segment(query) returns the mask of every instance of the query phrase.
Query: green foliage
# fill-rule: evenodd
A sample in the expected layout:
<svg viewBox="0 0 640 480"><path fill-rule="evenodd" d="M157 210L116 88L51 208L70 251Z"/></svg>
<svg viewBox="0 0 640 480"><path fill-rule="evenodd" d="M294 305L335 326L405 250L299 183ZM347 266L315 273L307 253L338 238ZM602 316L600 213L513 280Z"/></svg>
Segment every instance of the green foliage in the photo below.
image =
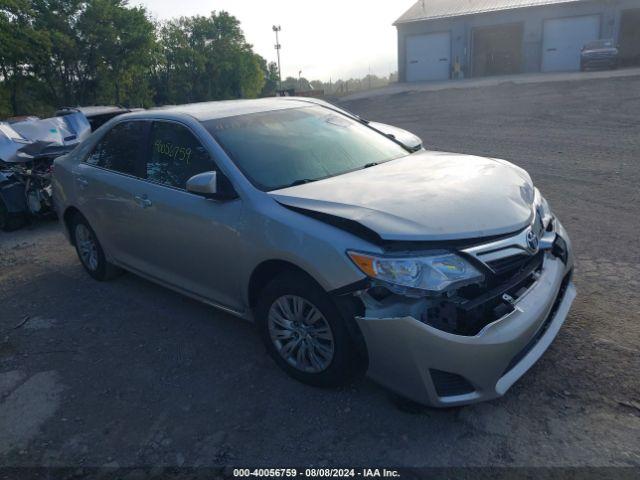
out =
<svg viewBox="0 0 640 480"><path fill-rule="evenodd" d="M282 81L282 89L286 90L290 89L294 89L297 91L304 92L308 91L312 89L310 82L306 78L302 77L298 79L292 77L288 77Z"/></svg>
<svg viewBox="0 0 640 480"><path fill-rule="evenodd" d="M275 92L274 72L246 41L238 20L226 12L213 13L209 16L182 17L159 25L152 24L144 8L130 6L126 0L0 0L0 116L49 111L65 105L117 104L136 107L233 98L251 98Z"/></svg>
<svg viewBox="0 0 640 480"><path fill-rule="evenodd" d="M160 30L160 44L163 60L158 69L157 102L162 103L188 103L215 99L254 98L260 93L265 82L265 73L260 65L265 61L253 53L251 45L247 44L237 19L225 12L212 12L209 17L200 16L184 17L165 23Z"/></svg>
<svg viewBox="0 0 640 480"><path fill-rule="evenodd" d="M267 65L265 60L261 57L258 57L258 61L260 62L260 66L265 76L265 82L261 93L260 94L261 97L268 97L275 96L279 86L279 72L277 64L275 62L271 62Z"/></svg>

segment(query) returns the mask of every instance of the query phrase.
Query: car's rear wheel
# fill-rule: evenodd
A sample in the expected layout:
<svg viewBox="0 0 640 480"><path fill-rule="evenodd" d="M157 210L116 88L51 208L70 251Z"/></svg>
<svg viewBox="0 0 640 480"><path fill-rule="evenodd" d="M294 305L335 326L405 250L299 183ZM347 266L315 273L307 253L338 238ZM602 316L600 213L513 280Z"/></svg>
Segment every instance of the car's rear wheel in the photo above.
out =
<svg viewBox="0 0 640 480"><path fill-rule="evenodd" d="M305 274L294 272L288 272L278 276L267 285L261 293L255 312L257 324L264 343L270 355L285 372L301 382L317 386L337 386L345 383L353 377L354 367L353 346L342 315L326 292Z"/></svg>
<svg viewBox="0 0 640 480"><path fill-rule="evenodd" d="M2 198L0 198L0 230L8 232L16 230L22 227L25 223L25 218L24 214L17 214L9 212L8 208Z"/></svg>
<svg viewBox="0 0 640 480"><path fill-rule="evenodd" d="M77 214L73 219L71 223L71 231L78 256L83 266L90 276L97 280L102 281L108 280L116 276L121 273L120 269L106 260L102 247L95 233L89 224L83 216Z"/></svg>

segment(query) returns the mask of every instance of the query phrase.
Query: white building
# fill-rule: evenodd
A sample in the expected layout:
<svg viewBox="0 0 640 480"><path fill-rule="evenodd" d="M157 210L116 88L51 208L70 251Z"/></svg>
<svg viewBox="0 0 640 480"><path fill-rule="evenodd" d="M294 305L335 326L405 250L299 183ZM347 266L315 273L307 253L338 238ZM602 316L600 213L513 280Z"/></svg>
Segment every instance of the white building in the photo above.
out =
<svg viewBox="0 0 640 480"><path fill-rule="evenodd" d="M398 68L400 81L418 81L441 80L457 77L474 77L534 72L566 71L579 70L580 50L585 43L599 39L612 39L619 43L622 64L640 63L640 0L419 0L394 23L398 32Z"/></svg>

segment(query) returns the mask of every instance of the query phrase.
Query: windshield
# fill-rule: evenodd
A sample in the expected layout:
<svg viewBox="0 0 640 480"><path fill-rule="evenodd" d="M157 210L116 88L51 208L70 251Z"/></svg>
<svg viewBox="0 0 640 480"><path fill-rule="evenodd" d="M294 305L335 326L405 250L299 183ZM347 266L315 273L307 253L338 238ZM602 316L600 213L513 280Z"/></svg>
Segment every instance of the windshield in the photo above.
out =
<svg viewBox="0 0 640 480"><path fill-rule="evenodd" d="M613 41L611 40L599 40L597 41L590 42L586 45L586 49L598 49L609 48L613 47Z"/></svg>
<svg viewBox="0 0 640 480"><path fill-rule="evenodd" d="M301 108L257 113L207 121L203 124L237 165L254 185L265 192L335 176L402 157L410 154L403 147L351 118L319 106L311 106Z"/></svg>

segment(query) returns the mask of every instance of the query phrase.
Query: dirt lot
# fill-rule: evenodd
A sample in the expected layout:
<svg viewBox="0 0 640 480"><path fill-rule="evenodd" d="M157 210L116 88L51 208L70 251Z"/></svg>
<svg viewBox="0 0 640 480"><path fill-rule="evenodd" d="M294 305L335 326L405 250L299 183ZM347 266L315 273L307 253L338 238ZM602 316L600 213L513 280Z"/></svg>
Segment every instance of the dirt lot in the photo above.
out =
<svg viewBox="0 0 640 480"><path fill-rule="evenodd" d="M431 148L506 158L528 170L572 235L576 252L579 296L563 330L546 355L503 399L460 409L410 412L399 409L384 390L364 379L342 390L318 390L296 383L281 373L267 356L251 326L129 274L103 285L88 278L54 222L42 222L20 232L0 235L0 465L126 466L225 465L477 465L640 466L640 189L640 77L605 80L502 86L392 95L349 102L348 107L370 119L399 125L418 133Z"/></svg>

